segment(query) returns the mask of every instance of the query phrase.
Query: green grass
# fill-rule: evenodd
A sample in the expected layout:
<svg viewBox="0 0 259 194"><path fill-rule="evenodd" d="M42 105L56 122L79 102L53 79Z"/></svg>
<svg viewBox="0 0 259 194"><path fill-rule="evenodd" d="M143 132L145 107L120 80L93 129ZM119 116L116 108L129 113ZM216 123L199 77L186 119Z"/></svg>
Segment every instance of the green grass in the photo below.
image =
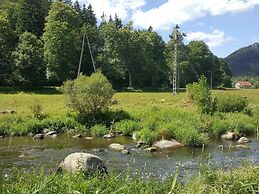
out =
<svg viewBox="0 0 259 194"><path fill-rule="evenodd" d="M204 169L201 171L200 175L193 178L186 183L180 183L177 179L178 174L163 181L150 178L143 180L140 174L133 175L127 170L121 173L111 172L100 177L100 176L85 177L82 175L59 174L61 175L51 174L47 174L43 172L22 173L18 171L11 176L6 178L0 177L0 193L81 193L121 193L125 194L138 193L153 193L166 194L171 193L179 194L188 193L193 194L197 193L202 194L212 194L216 193L221 194L225 193L228 194L242 194L259 193L259 167L249 164L244 164L244 165L233 170L228 171L224 171Z"/></svg>
<svg viewBox="0 0 259 194"><path fill-rule="evenodd" d="M57 90L52 88L49 90L21 91L7 90L1 92L0 87L0 111L11 109L15 109L17 114L7 115L0 114L0 135L10 135L12 132L15 135L23 135L29 132L38 133L44 128L54 129L59 132L64 132L70 130L87 131L96 124L101 124L109 128L112 122L115 122L112 130L125 135L131 135L134 131L139 131L140 138L150 145L154 141L166 136L168 138L172 137L184 144L188 146L201 146L207 143L208 137L216 137L227 131L234 131L249 135L253 135L259 123L259 90L224 90L212 91L213 96L225 96L238 95L243 97L247 97L253 116L249 116L242 113L218 113L212 116L204 115L200 114L196 105L189 100L186 93L181 93L175 96L168 92L118 92L112 97L120 103L110 106L110 111L101 115L96 119L92 120L88 118L80 118L65 106L65 100L62 94ZM43 114L47 118L36 119L31 107L36 104L42 107Z"/></svg>

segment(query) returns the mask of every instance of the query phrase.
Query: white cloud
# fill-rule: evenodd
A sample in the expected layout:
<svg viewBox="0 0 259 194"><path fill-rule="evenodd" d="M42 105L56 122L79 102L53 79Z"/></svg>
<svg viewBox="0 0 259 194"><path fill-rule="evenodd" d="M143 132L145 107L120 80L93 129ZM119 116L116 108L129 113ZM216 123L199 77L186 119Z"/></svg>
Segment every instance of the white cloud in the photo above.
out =
<svg viewBox="0 0 259 194"><path fill-rule="evenodd" d="M90 2L98 19L100 19L103 13L105 13L106 16L112 15L113 17L115 14L115 13L122 19L126 19L128 16L130 11L136 10L145 5L145 0L80 0L81 3L88 5Z"/></svg>
<svg viewBox="0 0 259 194"><path fill-rule="evenodd" d="M210 48L212 48L220 46L224 44L225 43L229 42L233 40L233 38L229 36L226 36L224 32L220 30L216 29L215 28L212 32L212 33L197 32L193 32L187 33L187 37L185 39L189 41L196 40L201 40L207 43Z"/></svg>
<svg viewBox="0 0 259 194"><path fill-rule="evenodd" d="M237 13L244 12L255 7L257 5L259 5L259 0L180 0L182 1L176 0L168 0L167 2L156 8L151 9L145 12L141 10L136 10L132 16L132 19L135 25L146 28L152 25L156 29L168 29L174 24L181 24L185 22L209 15L215 16L216 15L222 15L228 13Z"/></svg>

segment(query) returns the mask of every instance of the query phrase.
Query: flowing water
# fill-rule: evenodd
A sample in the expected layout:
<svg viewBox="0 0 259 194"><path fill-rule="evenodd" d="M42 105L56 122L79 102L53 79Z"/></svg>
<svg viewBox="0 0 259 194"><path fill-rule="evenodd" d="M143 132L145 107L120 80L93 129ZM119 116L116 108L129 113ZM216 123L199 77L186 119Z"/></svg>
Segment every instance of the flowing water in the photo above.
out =
<svg viewBox="0 0 259 194"><path fill-rule="evenodd" d="M27 171L42 169L42 168L50 172L56 171L58 164L69 154L75 152L87 152L97 155L103 159L109 170L113 169L117 171L121 171L129 169L133 172L140 172L143 177L154 177L162 179L175 174L177 167L179 170L180 176L183 180L197 174L199 170L204 164L213 167L221 169L228 169L239 165L247 160L259 165L259 140L255 138L249 138L253 141L247 145L251 148L249 149L241 149L233 148L234 142L220 140L212 142L203 150L200 148L191 148L187 147L177 148L170 151L162 152L148 153L135 147L136 145L131 138L120 136L111 139L97 138L92 140L80 139L74 139L66 134L58 136L56 139L47 138L42 140L34 140L30 137L16 137L0 139L0 175L6 175L11 174L14 168L18 168ZM111 143L120 143L126 145L130 150L131 154L124 154L110 150L108 147ZM223 149L219 148L219 145L223 145Z"/></svg>

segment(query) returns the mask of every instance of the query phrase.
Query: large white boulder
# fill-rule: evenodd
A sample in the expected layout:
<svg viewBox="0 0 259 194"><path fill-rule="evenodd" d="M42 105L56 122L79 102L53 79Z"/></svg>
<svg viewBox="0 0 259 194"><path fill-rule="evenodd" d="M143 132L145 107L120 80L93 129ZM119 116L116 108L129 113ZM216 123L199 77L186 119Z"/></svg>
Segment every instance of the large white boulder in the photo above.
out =
<svg viewBox="0 0 259 194"><path fill-rule="evenodd" d="M106 167L102 159L95 155L87 153L83 153L79 152L81 153L73 153L67 156L61 164L60 163L59 170L64 170L72 173L81 172L85 174L93 173L98 172L106 172Z"/></svg>
<svg viewBox="0 0 259 194"><path fill-rule="evenodd" d="M221 135L221 138L224 139L230 140L234 140L235 136L235 133L233 132L226 132L225 134Z"/></svg>
<svg viewBox="0 0 259 194"><path fill-rule="evenodd" d="M165 140L163 139L159 141L154 144L154 146L158 148L159 149L170 149L178 147L181 147L182 145L181 143L173 139L171 140Z"/></svg>
<svg viewBox="0 0 259 194"><path fill-rule="evenodd" d="M113 143L109 145L110 148L116 151L121 151L126 149L127 148L123 145L117 143Z"/></svg>

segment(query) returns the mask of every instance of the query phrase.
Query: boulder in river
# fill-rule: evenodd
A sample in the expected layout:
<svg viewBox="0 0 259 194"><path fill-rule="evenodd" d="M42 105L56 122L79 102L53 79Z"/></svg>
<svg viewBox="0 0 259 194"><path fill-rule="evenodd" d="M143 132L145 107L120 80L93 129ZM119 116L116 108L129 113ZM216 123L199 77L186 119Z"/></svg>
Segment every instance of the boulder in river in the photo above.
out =
<svg viewBox="0 0 259 194"><path fill-rule="evenodd" d="M107 172L107 168L106 168L105 164L101 158L97 156L92 154L79 152L80 153L73 153L67 156L64 160L59 166L58 172L64 170L68 172L73 173L81 172L85 174L89 174L98 172L99 173Z"/></svg>
<svg viewBox="0 0 259 194"><path fill-rule="evenodd" d="M158 150L157 149L156 147L147 147L149 148L145 148L144 151L150 152L154 152Z"/></svg>
<svg viewBox="0 0 259 194"><path fill-rule="evenodd" d="M31 139L44 139L45 135L43 134L37 134Z"/></svg>
<svg viewBox="0 0 259 194"><path fill-rule="evenodd" d="M138 134L135 132L134 132L132 136L133 141L134 140L138 140L139 138Z"/></svg>
<svg viewBox="0 0 259 194"><path fill-rule="evenodd" d="M248 138L244 137L241 137L237 142L240 144L249 143L250 142Z"/></svg>
<svg viewBox="0 0 259 194"><path fill-rule="evenodd" d="M235 136L235 133L233 132L226 132L225 134L221 135L221 138L224 139L230 140L234 140Z"/></svg>
<svg viewBox="0 0 259 194"><path fill-rule="evenodd" d="M54 131L50 131L46 133L45 136L51 136L56 134L58 132Z"/></svg>
<svg viewBox="0 0 259 194"><path fill-rule="evenodd" d="M120 151L121 153L126 154L130 154L129 150L125 149L124 149Z"/></svg>
<svg viewBox="0 0 259 194"><path fill-rule="evenodd" d="M117 151L121 151L126 149L127 148L123 145L116 143L112 143L112 145L111 143L109 147L114 150Z"/></svg>
<svg viewBox="0 0 259 194"><path fill-rule="evenodd" d="M73 138L76 139L84 137L80 134L76 134L78 135L74 135Z"/></svg>
<svg viewBox="0 0 259 194"><path fill-rule="evenodd" d="M111 138L116 137L112 134L107 134L102 137L104 138Z"/></svg>
<svg viewBox="0 0 259 194"><path fill-rule="evenodd" d="M181 143L173 139L171 140L165 140L163 139L159 141L154 144L155 147L161 149L170 149L178 147L181 147L182 145Z"/></svg>

